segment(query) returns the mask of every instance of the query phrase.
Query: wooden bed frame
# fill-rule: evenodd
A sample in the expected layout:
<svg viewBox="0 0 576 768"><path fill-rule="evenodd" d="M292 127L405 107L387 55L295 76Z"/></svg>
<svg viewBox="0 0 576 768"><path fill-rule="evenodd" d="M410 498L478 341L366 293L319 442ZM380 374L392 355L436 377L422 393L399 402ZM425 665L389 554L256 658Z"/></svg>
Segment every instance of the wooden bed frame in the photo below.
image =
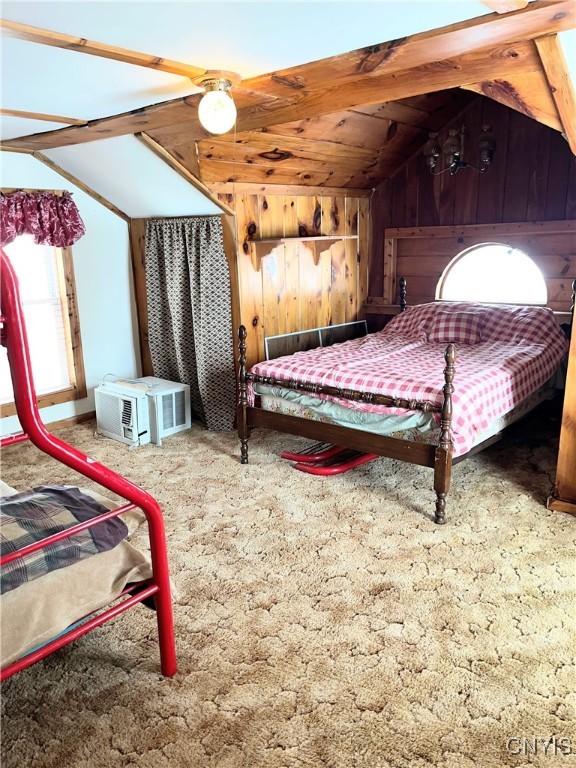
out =
<svg viewBox="0 0 576 768"><path fill-rule="evenodd" d="M396 459L434 469L434 487L436 498L434 521L438 524L446 523L446 499L451 483L452 466L477 453L501 439L502 433L497 433L475 446L465 454L453 458L451 432L453 409L452 399L456 366L456 349L453 343L447 345L444 356L446 363L444 373L443 400L441 405L426 401L400 398L292 380L283 380L251 373L246 370L246 327L241 325L238 332L239 344L239 392L237 414L237 424L241 447L241 464L248 464L248 439L252 427L263 427L320 441L363 452ZM249 382L275 386L315 394L324 394L348 400L430 413L440 413L440 437L437 445L420 443L399 438L386 437L361 430L265 410L248 404L247 387ZM400 311L405 311L407 307L406 279L400 278Z"/></svg>

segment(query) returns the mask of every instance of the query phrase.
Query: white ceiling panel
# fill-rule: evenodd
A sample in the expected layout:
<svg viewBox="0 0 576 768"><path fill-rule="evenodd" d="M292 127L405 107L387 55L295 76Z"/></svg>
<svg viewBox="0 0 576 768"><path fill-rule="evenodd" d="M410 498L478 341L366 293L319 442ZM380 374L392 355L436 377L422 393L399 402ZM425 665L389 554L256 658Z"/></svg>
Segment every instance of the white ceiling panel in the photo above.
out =
<svg viewBox="0 0 576 768"><path fill-rule="evenodd" d="M348 51L352 49L401 37L485 14L488 8L477 0L383 0L379 2L320 0L309 2L267 0L263 2L117 2L113 1L47 2L4 2L1 9L4 18L186 62L202 67L234 70L246 77ZM2 37L2 103L4 107L90 119L108 116L192 93L195 89L188 79L177 76L78 53ZM25 127L23 134L35 132Z"/></svg>
<svg viewBox="0 0 576 768"><path fill-rule="evenodd" d="M89 145L78 145L47 150L44 154L75 176L131 217L136 218L184 216L190 215L217 214L222 211L132 135L91 142Z"/></svg>
<svg viewBox="0 0 576 768"><path fill-rule="evenodd" d="M355 48L398 38L486 14L490 11L480 0L375 0L371 3L360 0L317 0L313 3L294 0L271 0L227 2L183 0L179 2L123 2L109 1L61 2L49 0L45 2L2 2L2 14L4 18L56 30L211 68L234 69L246 77L348 51Z"/></svg>
<svg viewBox="0 0 576 768"><path fill-rule="evenodd" d="M2 106L7 108L60 115L85 120L108 116L192 93L197 90L189 79L106 59L9 38L2 37Z"/></svg>
<svg viewBox="0 0 576 768"><path fill-rule="evenodd" d="M4 140L32 133L54 130L61 128L66 127L64 124L37 120L32 120L23 118L0 115L0 140Z"/></svg>

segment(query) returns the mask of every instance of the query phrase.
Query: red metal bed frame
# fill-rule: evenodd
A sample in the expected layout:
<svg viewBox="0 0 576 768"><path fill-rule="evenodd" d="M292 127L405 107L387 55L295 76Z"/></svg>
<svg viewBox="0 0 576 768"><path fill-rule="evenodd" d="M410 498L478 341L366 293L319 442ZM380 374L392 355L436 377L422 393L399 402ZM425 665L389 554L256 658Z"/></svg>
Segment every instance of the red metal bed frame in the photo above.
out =
<svg viewBox="0 0 576 768"><path fill-rule="evenodd" d="M147 518L153 575L149 580L128 586L113 605L100 613L96 613L49 643L19 659L0 670L0 680L4 680L42 659L145 600L153 598L157 614L161 668L163 675L172 677L177 671L169 571L163 515L159 505L153 497L117 473L86 455L47 431L40 418L36 398L25 323L15 271L4 250L0 248L1 344L7 348L16 409L23 432L0 439L0 447L4 448L28 439L42 451L125 499L128 503L1 557L1 566L84 530L98 525L131 509L140 508Z"/></svg>

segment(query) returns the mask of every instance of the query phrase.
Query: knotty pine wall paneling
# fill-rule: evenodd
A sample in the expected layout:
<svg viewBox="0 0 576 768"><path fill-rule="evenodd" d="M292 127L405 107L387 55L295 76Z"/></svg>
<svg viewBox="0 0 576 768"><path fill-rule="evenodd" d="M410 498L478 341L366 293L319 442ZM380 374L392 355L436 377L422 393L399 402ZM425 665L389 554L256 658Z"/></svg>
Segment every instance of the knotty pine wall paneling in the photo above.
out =
<svg viewBox="0 0 576 768"><path fill-rule="evenodd" d="M344 189L341 195L284 195L243 193L219 196L236 211L236 249L240 320L247 328L247 363L252 364L264 358L264 337L358 319L362 305L367 298L370 221L369 198L346 197ZM323 248L323 242L289 241L272 248L270 253L262 259L259 270L255 269L249 241L273 239L339 235L355 238L339 241Z"/></svg>

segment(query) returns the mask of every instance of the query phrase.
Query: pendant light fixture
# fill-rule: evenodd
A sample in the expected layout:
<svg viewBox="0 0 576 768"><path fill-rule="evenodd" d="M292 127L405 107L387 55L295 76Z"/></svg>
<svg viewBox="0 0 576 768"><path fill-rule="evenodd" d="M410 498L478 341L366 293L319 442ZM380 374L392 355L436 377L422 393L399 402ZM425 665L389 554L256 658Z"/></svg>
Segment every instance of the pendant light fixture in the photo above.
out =
<svg viewBox="0 0 576 768"><path fill-rule="evenodd" d="M235 73L219 72L207 72L197 83L205 92L200 101L198 108L198 116L201 124L209 133L217 135L229 132L235 125L237 114L236 106L230 92L233 85L241 79Z"/></svg>

